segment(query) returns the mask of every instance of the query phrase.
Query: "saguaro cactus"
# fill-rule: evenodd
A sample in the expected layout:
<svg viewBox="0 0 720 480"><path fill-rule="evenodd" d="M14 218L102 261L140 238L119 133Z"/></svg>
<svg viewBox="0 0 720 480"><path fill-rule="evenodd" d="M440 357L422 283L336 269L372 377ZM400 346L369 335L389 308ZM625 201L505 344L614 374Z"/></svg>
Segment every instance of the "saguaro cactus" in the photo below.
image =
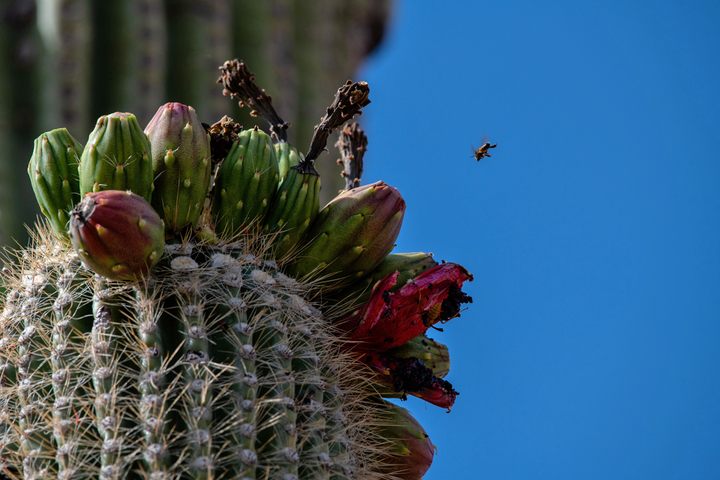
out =
<svg viewBox="0 0 720 480"><path fill-rule="evenodd" d="M134 0L112 1L72 0L7 0L0 3L0 101L0 243L24 237L23 223L31 223L34 212L31 192L21 180L24 160L30 154L32 138L58 125L64 125L75 138L83 138L95 118L110 111L133 112L144 125L160 103L170 100L193 105L202 121L216 119L228 104L215 94L215 68L229 56L243 56L253 68L262 84L273 90L280 85L287 91L276 107L293 126L292 141L303 149L332 87L350 77L381 39L391 0L304 1L300 0ZM316 167L325 179L324 201L329 200L341 185L329 160ZM255 124L249 116L236 109L231 115L247 126Z"/></svg>
<svg viewBox="0 0 720 480"><path fill-rule="evenodd" d="M412 395L449 410L458 394L444 378L449 368L448 347L424 337L430 327L458 316L461 304L471 301L460 288L472 276L457 263L437 263L427 254L390 254L406 206L397 190L381 182L346 190L320 211L318 201L308 202L309 184L300 180L332 133L368 104L369 85L361 82L342 86L314 133L306 156L275 130L270 137L255 127L240 131L227 117L208 129L210 148L191 116L164 132L155 119L145 131L188 147L176 153L186 166L214 163L214 180L206 194L202 216L179 218L170 193L156 211L147 199L154 190L181 191L187 171L170 179L129 169L121 191L104 188L118 176L98 176L97 168L84 168L82 161L100 165L103 159L83 155L76 183L62 182L68 149L38 148L28 173L44 187L35 189L48 220L36 227L32 245L8 259L0 280L6 291L0 296L0 472L13 479L275 479L282 480L421 479L431 464L435 447L411 413L382 399ZM150 153L134 163L171 159L166 141L149 141L141 129L124 124L133 135L104 135L103 152L128 152L131 146L150 144ZM224 92L251 103L237 87L242 68L223 71ZM78 198L85 185L95 185L70 212L65 198ZM261 113L282 126L267 97ZM73 152L82 149L64 130L57 130ZM113 113L100 120L133 118L128 113ZM189 106L172 104L173 112L193 112ZM279 183L280 164L286 162L286 177ZM354 183L360 183L359 169L351 168ZM60 227L69 215L69 237ZM38 146L52 134L40 135Z"/></svg>

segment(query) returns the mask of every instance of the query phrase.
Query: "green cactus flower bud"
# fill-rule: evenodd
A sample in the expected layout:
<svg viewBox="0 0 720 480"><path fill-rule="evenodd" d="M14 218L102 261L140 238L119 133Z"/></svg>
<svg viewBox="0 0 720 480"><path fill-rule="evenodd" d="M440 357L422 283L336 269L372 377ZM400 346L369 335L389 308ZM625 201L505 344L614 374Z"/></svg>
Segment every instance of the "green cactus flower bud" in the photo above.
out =
<svg viewBox="0 0 720 480"><path fill-rule="evenodd" d="M153 187L153 174L149 140L140 127L135 116L130 113L116 112L99 118L93 131L90 135L81 157L79 169L80 194L105 190L129 190L149 201Z"/></svg>
<svg viewBox="0 0 720 480"><path fill-rule="evenodd" d="M450 360L448 347L424 335L420 335L410 340L406 343L387 352L389 356L402 359L417 359L422 361L423 365L432 370L433 375L439 378L443 378L448 374L450 366Z"/></svg>
<svg viewBox="0 0 720 480"><path fill-rule="evenodd" d="M294 249L318 213L319 205L321 179L311 162L304 161L294 148L281 149L281 156L280 165L282 170L283 158L289 163L288 171L281 183L274 197L267 216L264 221L266 230L279 233L273 244L273 251L275 258L282 260L286 255L294 253Z"/></svg>
<svg viewBox="0 0 720 480"><path fill-rule="evenodd" d="M210 186L211 167L210 150L210 138L198 118L194 109L181 103L171 102L160 107L145 129L147 135L150 141L155 188L152 194L152 205L161 215L168 231L176 233L189 226L195 226L202 212L204 201Z"/></svg>
<svg viewBox="0 0 720 480"><path fill-rule="evenodd" d="M301 245L302 251L297 260L287 268L292 275L299 277L314 273L337 276L344 276L350 280L362 277L375 269L392 249L400 230L405 209L405 203L397 190L383 182L378 182L342 192L323 208L303 238L306 243ZM336 286L342 286L342 282L336 282Z"/></svg>
<svg viewBox="0 0 720 480"><path fill-rule="evenodd" d="M66 128L60 128L42 134L35 140L33 153L28 166L28 174L41 211L48 219L54 231L66 237L70 211L79 200L78 164L82 150L82 145L70 135Z"/></svg>
<svg viewBox="0 0 720 480"><path fill-rule="evenodd" d="M160 260L164 246L164 227L163 222L153 208L140 196L128 191L109 190L87 194L71 213L70 230L72 244L85 264L100 275L114 280L131 281L141 278Z"/></svg>
<svg viewBox="0 0 720 480"><path fill-rule="evenodd" d="M279 170L279 178L280 182L283 182L287 175L291 167L298 165L302 159L301 156L296 149L292 147L286 142L279 142L274 146L278 162Z"/></svg>
<svg viewBox="0 0 720 480"><path fill-rule="evenodd" d="M432 463L435 451L435 447L430 440L427 434L421 426L406 409L384 401L387 415L387 424L381 428L381 434L388 442L388 449L381 453L386 470L384 473L398 479L407 480L420 480L427 471Z"/></svg>
<svg viewBox="0 0 720 480"><path fill-rule="evenodd" d="M249 225L265 216L270 206L270 202L277 189L279 180L279 168L274 149L269 136L256 127L254 129L241 131L235 143L220 167L216 181L213 211L218 233L228 235L237 234Z"/></svg>

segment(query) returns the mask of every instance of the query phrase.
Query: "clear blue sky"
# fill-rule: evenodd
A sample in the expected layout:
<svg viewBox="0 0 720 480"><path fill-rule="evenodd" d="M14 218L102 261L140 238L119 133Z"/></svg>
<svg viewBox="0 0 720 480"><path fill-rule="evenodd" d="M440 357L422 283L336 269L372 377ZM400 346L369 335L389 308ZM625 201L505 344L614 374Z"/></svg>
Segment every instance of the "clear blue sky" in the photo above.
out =
<svg viewBox="0 0 720 480"><path fill-rule="evenodd" d="M427 428L439 450L428 479L585 479L720 479L720 10L720 1L456 1L400 0L384 49L369 62L362 76L371 83L373 101L364 118L370 141L365 182L383 179L399 188L409 204L398 250L431 250L440 258L465 264L477 278L468 288L476 303L434 337L450 345L453 364L449 378L462 393L452 414L414 400L407 404ZM492 158L476 163L469 154L486 136L499 144Z"/></svg>

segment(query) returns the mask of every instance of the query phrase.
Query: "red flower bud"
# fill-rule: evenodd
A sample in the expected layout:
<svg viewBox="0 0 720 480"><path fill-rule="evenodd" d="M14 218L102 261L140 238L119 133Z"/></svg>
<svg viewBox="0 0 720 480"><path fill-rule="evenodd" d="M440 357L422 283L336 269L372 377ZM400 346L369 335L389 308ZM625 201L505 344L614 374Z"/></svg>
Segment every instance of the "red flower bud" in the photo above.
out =
<svg viewBox="0 0 720 480"><path fill-rule="evenodd" d="M70 232L73 245L85 264L97 273L112 280L133 281L145 276L161 257L164 249L164 225L159 216L145 199L129 191L106 190L94 193L88 193L71 213Z"/></svg>

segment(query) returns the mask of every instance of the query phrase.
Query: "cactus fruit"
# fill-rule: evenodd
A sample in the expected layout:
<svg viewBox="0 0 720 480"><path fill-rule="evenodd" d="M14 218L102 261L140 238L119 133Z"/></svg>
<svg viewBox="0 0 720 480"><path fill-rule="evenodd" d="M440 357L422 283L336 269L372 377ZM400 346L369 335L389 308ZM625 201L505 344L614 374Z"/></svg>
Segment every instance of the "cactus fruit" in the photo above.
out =
<svg viewBox="0 0 720 480"><path fill-rule="evenodd" d="M443 377L449 368L448 348L422 336L430 326L458 316L461 304L471 300L460 288L472 276L456 263L437 264L429 254L390 254L406 207L397 190L381 182L342 192L320 212L313 163L331 132L368 104L366 83L346 83L318 127L305 157L284 140L285 124L276 118L273 138L256 128L242 130L228 117L208 128L211 152L194 141L209 141L188 106L164 106L148 128L157 153L155 178L146 177L149 143L130 114L103 116L80 160L80 183L71 187L70 198L79 198L84 186L92 186L70 214L70 244L47 225L37 227L32 245L17 254L0 276L0 474L22 479L148 479L420 480L432 461L435 450L426 433L406 410L385 402L382 397L414 396L449 409L458 394ZM182 198L176 183L185 176L204 182L208 163L216 169L211 189ZM33 158L30 169L51 185L63 184L57 165ZM336 292L367 291L371 291L362 305L337 299ZM185 212L184 205L202 200L207 207L199 218ZM161 217L146 200L155 187L157 205L171 225L167 232ZM104 168L106 156L124 171ZM107 189L118 182L134 191ZM281 183L279 171L284 161L288 170ZM117 159L138 158L142 160L118 163ZM183 163L171 173L172 161Z"/></svg>
<svg viewBox="0 0 720 480"><path fill-rule="evenodd" d="M66 236L70 211L79 199L78 194L79 190L78 167L82 145L73 138L65 128L59 128L42 134L35 140L33 153L28 166L28 172L34 193L38 201L41 211L48 219L55 232Z"/></svg>
<svg viewBox="0 0 720 480"><path fill-rule="evenodd" d="M153 208L141 197L129 191L106 190L99 192L86 194L82 201L73 209L70 224L70 234L72 243L83 262L99 274L110 279L130 281L144 277L160 259L164 249L164 229L163 222Z"/></svg>
<svg viewBox="0 0 720 480"><path fill-rule="evenodd" d="M90 135L81 157L79 169L80 194L105 190L129 190L143 197L149 201L153 186L153 173L150 144L149 140L140 127L134 114L117 112L99 118L93 131Z"/></svg>
<svg viewBox="0 0 720 480"><path fill-rule="evenodd" d="M431 465L435 452L435 447L422 427L406 409L385 401L387 423L382 427L382 434L392 445L385 455L386 465L385 474L400 480L410 480L421 479Z"/></svg>
<svg viewBox="0 0 720 480"><path fill-rule="evenodd" d="M206 196L210 187L211 164L210 151L210 138L197 116L194 108L175 102L171 102L161 106L146 127L145 132L150 140L155 188L152 195L152 205L161 215L169 232L177 233L189 226L195 226L202 212Z"/></svg>
<svg viewBox="0 0 720 480"><path fill-rule="evenodd" d="M236 234L263 217L268 210L279 181L279 168L270 136L257 128L242 131L225 159L220 166L216 181L215 196L213 207L218 232L230 235Z"/></svg>
<svg viewBox="0 0 720 480"><path fill-rule="evenodd" d="M372 272L393 248L401 226L405 208L405 202L396 189L382 182L378 182L352 189L341 193L321 210L312 226L305 234L307 242L297 260L289 266L289 271L298 277L314 274L333 275L348 281L362 277Z"/></svg>

